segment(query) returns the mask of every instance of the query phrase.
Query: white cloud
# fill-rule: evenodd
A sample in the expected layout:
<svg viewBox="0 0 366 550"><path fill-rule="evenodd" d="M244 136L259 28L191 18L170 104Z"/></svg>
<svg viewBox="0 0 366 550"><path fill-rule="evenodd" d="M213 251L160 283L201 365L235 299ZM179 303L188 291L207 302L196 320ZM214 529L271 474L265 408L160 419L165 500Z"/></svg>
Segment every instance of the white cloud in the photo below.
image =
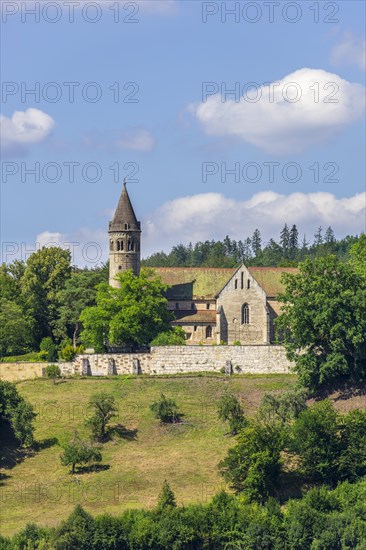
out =
<svg viewBox="0 0 366 550"><path fill-rule="evenodd" d="M264 243L271 237L277 240L285 222L289 225L296 224L301 236L305 233L308 239L312 241L314 233L320 225L324 230L331 225L338 239L348 234L359 234L365 230L366 202L366 193L357 194L351 197L339 198L330 193L295 193L283 195L270 191L253 194L250 199L243 201L228 198L219 193L206 193L182 197L166 203L147 216L142 222L142 252L144 257L161 250L169 252L172 246L181 243L185 244L214 239L221 240L227 235L237 240L251 236L255 228L259 228ZM92 268L108 260L108 222L103 229L82 228L70 234L46 230L36 237L36 243L28 243L19 249L15 256L11 251L5 261L12 261L17 257L26 259L32 251L42 247L55 245L72 251L72 264ZM110 220L112 211L105 216Z"/></svg>
<svg viewBox="0 0 366 550"><path fill-rule="evenodd" d="M219 193L207 193L179 198L164 204L149 216L143 223L142 243L145 256L162 249L168 251L176 244L218 239L223 239L225 235L238 239L244 239L252 234L257 227L261 230L263 239L277 238L285 222L297 225L300 232L312 238L317 227L321 226L325 228L331 225L339 237L349 234L354 234L365 231L366 201L366 193L361 193L349 198L337 198L334 194L321 192L311 193L295 193L284 195L269 191L254 194L248 201L239 201L228 198Z"/></svg>
<svg viewBox="0 0 366 550"><path fill-rule="evenodd" d="M1 145L5 153L23 153L29 145L43 141L50 133L55 124L54 119L42 111L34 108L30 108L25 111L15 111L10 119L0 114L1 138Z"/></svg>
<svg viewBox="0 0 366 550"><path fill-rule="evenodd" d="M189 106L189 110L194 113L207 134L215 136L233 136L273 154L298 153L311 146L317 145L327 141L349 124L362 116L365 104L365 90L362 85L348 82L337 75L318 69L303 68L292 73L274 84L260 87L259 98L255 103L250 101L255 97L250 90L237 103L231 95L226 99L220 92L208 97L207 101ZM228 88L234 87L227 83Z"/></svg>
<svg viewBox="0 0 366 550"><path fill-rule="evenodd" d="M43 247L47 247L58 246L64 249L70 250L72 258L72 264L92 268L107 261L108 257L108 248L107 227L106 231L83 228L72 234L48 231L47 230L37 235L35 243L27 245L26 250L37 250Z"/></svg>
<svg viewBox="0 0 366 550"><path fill-rule="evenodd" d="M117 152L121 150L141 151L144 152L151 151L155 145L155 140L151 133L147 129L139 127L135 127L122 130L109 130L101 131L95 130L89 133L83 140L83 145L88 148L103 151L112 151Z"/></svg>
<svg viewBox="0 0 366 550"><path fill-rule="evenodd" d="M350 31L343 33L339 42L333 49L331 53L331 61L336 65L355 65L362 70L365 70L366 66L366 39L359 37Z"/></svg>

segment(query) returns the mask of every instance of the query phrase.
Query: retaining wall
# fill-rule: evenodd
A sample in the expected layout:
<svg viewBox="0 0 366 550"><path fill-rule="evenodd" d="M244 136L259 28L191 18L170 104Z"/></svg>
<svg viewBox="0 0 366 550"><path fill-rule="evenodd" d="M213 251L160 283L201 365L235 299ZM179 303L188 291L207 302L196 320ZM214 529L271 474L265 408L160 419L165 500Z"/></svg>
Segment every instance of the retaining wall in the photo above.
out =
<svg viewBox="0 0 366 550"><path fill-rule="evenodd" d="M111 354L88 354L78 355L74 362L62 362L58 363L63 376L78 375L104 376L116 374L144 374L155 375L202 372L219 372L229 365L234 373L245 374L288 373L294 365L286 359L285 351L282 346L266 345L249 345L245 346L179 346L153 347L150 352L145 353ZM47 363L0 363L0 379L14 381L42 377Z"/></svg>

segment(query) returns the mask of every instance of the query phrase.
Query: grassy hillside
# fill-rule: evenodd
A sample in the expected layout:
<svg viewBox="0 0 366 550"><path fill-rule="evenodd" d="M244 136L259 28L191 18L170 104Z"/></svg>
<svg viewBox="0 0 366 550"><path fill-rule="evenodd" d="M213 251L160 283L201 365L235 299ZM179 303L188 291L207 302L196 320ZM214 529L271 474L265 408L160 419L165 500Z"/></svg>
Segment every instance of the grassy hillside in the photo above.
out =
<svg viewBox="0 0 366 550"><path fill-rule="evenodd" d="M218 399L227 388L241 397L248 413L253 412L265 391L289 389L295 382L295 377L287 375L226 377L220 376L189 376L167 378L135 377L120 377L112 379L71 379L55 385L44 379L18 383L19 392L31 402L38 414L35 425L39 449L10 469L2 470L2 504L1 533L7 535L17 531L30 521L43 525L56 525L79 503L94 514L109 512L116 514L126 508L154 506L163 482L166 478L175 491L178 503L206 501L225 484L217 474L217 465L234 441L225 435L225 426L217 419L216 408ZM119 409L117 422L125 427L123 437L117 436L103 445L103 461L98 471L86 472L73 477L60 462L60 445L72 437L75 429L85 438L90 433L83 424L88 415L86 406L90 396L99 391L107 391L115 396ZM148 407L162 392L175 399L184 416L181 424L161 426Z"/></svg>

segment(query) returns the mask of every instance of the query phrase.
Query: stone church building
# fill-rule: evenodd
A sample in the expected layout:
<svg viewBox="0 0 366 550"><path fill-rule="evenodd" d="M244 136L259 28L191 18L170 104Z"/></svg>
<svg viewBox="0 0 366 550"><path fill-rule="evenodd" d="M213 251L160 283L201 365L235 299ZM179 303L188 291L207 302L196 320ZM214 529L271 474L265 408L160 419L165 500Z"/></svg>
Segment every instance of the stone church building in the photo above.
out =
<svg viewBox="0 0 366 550"><path fill-rule="evenodd" d="M185 331L188 344L218 344L223 343L232 344L236 342L243 345L254 344L270 344L275 340L274 321L280 311L280 303L277 299L278 294L282 291L281 276L283 272L296 273L297 268L247 267L243 264L236 268L188 268L182 267L154 268L155 272L169 287L167 292L168 308L174 312L175 317L174 326L181 326ZM126 188L125 183L113 219L109 224L109 282L111 286L118 286L115 275L131 268L136 275L140 273L141 225L137 219Z"/></svg>

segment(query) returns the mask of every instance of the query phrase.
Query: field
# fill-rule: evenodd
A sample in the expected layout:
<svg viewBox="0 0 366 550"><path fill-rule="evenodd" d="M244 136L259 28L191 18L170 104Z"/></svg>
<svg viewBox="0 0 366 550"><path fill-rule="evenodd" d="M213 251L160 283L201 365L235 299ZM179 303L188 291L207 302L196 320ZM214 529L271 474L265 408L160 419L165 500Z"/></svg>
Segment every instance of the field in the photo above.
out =
<svg viewBox="0 0 366 550"><path fill-rule="evenodd" d="M38 443L37 450L14 462L1 471L2 510L1 534L10 535L30 522L51 526L59 523L79 503L93 514L108 512L116 514L127 508L154 506L164 480L168 480L174 490L178 504L208 501L212 495L225 486L217 471L217 464L226 454L234 440L226 435L226 427L217 417L217 400L228 389L240 397L248 414L253 414L264 392L287 390L295 384L297 378L292 375L233 376L229 378L220 375L159 377L160 378L127 376L110 379L69 379L55 384L43 379L17 383L18 391L32 403L37 413L35 435ZM100 391L105 391L114 395L118 406L118 416L113 424L120 424L120 432L103 445L103 460L96 470L70 475L69 468L60 464L61 445L71 439L76 429L82 437L88 437L89 431L84 425L88 414L87 404L90 397ZM154 417L148 406L162 393L175 399L183 416L181 423L163 427ZM347 404L341 401L337 404L342 410Z"/></svg>

